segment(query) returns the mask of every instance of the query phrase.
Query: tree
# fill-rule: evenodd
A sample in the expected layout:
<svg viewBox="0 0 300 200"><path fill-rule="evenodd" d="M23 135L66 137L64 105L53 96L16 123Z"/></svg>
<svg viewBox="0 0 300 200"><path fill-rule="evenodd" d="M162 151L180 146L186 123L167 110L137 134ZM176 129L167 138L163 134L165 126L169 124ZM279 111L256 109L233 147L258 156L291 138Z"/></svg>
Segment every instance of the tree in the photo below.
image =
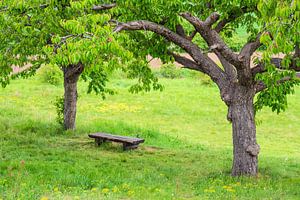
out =
<svg viewBox="0 0 300 200"><path fill-rule="evenodd" d="M299 11L300 5L299 1L255 0L239 1L225 0L221 1L171 0L154 1L142 0L134 0L130 1L117 1L120 8L120 20L129 22L116 22L115 32L119 32L124 30L133 31L132 36L135 40L139 55L144 56L150 54L154 57L160 57L164 62L172 59L181 64L186 68L207 74L218 86L222 99L228 107L227 119L232 123L233 147L233 161L232 176L247 175L256 175L258 171L258 156L260 148L256 140L255 108L259 109L265 106L270 106L273 110L280 111L286 107L286 95L293 92L293 88L298 82L295 71L300 71L299 58L299 17ZM232 30L240 26L245 27L250 35L248 42L241 48L240 52L234 52L224 41L224 37L232 35ZM263 52L263 58L256 58L256 67L251 67L251 56L259 49ZM207 45L206 49L201 49L193 39L199 34L204 39ZM217 55L221 63L221 67L206 55L206 52L212 52ZM285 58L272 58L273 53L284 52ZM190 59L179 54L183 52L189 53ZM258 100L254 106L254 96L259 93ZM187 22L192 26L187 26Z"/></svg>
<svg viewBox="0 0 300 200"><path fill-rule="evenodd" d="M84 0L78 1L66 0L60 1L52 0L45 4L43 0L33 1L5 0L0 2L1 13L0 20L1 27L0 40L0 62L2 69L0 73L0 80L3 86L7 85L11 77L12 65L22 66L27 63L34 65L17 76L26 77L35 73L42 63L50 62L56 65L63 71L64 77L64 129L75 129L75 125L77 101L77 83L81 75L84 80L89 82L88 92L94 92L101 95L103 98L106 93L112 94L114 92L106 87L107 77L110 72L117 68L127 71L132 78L139 77L139 83L131 88L132 91L149 90L151 85L156 89L160 88L156 79L147 68L146 63L140 62L133 58L132 53L122 47L121 43L124 43L126 36L122 35L113 36L111 26L108 22L111 18L111 14L107 11L115 7L115 3L109 4L105 4L101 1L95 0Z"/></svg>

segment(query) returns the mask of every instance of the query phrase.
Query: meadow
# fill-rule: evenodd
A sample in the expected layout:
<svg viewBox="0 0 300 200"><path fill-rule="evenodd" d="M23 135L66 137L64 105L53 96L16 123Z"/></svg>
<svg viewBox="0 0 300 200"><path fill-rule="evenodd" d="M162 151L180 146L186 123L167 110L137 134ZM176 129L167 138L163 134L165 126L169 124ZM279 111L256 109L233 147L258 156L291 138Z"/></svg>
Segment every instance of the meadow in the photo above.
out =
<svg viewBox="0 0 300 200"><path fill-rule="evenodd" d="M261 150L259 158L259 175L254 178L241 177L236 179L230 176L232 152L231 126L226 119L226 106L220 99L218 90L215 85L208 84L200 78L189 76L173 79L161 78L160 82L164 85L164 92L154 91L148 93L130 94L128 88L134 81L115 76L108 85L118 93L103 100L99 96L86 94L87 84L80 80L77 120L77 131L64 132L56 121L56 113L54 103L56 96L63 96L63 86L54 86L43 82L37 77L24 80L14 80L6 89L0 88L0 200L25 199L147 199L300 199L300 88L296 88L296 94L289 97L289 106L286 112L277 115L267 108L257 113L257 135ZM145 138L145 142L138 150L123 152L120 145L109 143L96 148L93 140L88 138L87 133L104 132Z"/></svg>

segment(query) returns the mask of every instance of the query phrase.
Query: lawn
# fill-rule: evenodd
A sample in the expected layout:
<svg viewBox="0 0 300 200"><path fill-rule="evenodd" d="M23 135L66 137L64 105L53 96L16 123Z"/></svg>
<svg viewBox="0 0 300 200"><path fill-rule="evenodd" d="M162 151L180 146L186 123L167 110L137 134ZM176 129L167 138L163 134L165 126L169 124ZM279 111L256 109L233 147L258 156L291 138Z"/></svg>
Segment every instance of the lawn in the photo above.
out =
<svg viewBox="0 0 300 200"><path fill-rule="evenodd" d="M127 90L133 81L114 78L110 84L118 93L103 100L99 96L86 94L86 84L80 81L79 94L77 128L76 132L63 132L56 122L56 112L53 103L57 96L62 96L64 88L43 83L37 77L26 80L13 80L8 87L0 90L0 199L6 200L15 199L170 199L300 199L300 87L296 91L296 95L289 96L289 107L285 113L278 115L266 109L257 114L258 127L257 125L258 142L261 146L261 153L259 159L259 176L255 178L230 178L232 155L231 126L226 119L226 107L219 97L218 89L213 85L205 85L201 80L194 77L175 79L160 79L165 88L163 92L131 94ZM118 144L108 144L95 148L94 141L86 137L88 133L99 131L145 138L146 142L136 151L123 152Z"/></svg>

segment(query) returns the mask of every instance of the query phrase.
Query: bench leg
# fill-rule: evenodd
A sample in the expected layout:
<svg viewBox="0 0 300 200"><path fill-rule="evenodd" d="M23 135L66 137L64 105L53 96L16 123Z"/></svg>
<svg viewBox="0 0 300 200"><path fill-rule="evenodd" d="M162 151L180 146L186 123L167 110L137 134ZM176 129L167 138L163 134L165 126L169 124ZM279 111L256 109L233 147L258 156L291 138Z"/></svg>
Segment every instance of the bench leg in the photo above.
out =
<svg viewBox="0 0 300 200"><path fill-rule="evenodd" d="M101 144L105 142L105 140L100 138L95 138L95 142L96 146L100 146Z"/></svg>
<svg viewBox="0 0 300 200"><path fill-rule="evenodd" d="M123 143L123 149L124 151L129 150L137 149L138 148L138 144L133 144Z"/></svg>

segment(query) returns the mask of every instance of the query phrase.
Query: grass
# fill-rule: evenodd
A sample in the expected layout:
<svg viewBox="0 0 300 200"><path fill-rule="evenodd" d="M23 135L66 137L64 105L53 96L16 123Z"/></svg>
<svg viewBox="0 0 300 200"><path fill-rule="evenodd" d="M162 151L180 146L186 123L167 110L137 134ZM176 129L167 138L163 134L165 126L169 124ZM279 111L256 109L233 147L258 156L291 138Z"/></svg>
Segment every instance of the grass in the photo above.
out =
<svg viewBox="0 0 300 200"><path fill-rule="evenodd" d="M165 91L137 94L129 94L127 89L133 82L123 79L114 79L109 85L119 91L117 95L107 97L105 101L94 95L86 95L86 84L80 81L78 107L77 132L63 132L55 121L56 113L53 104L57 96L63 95L63 88L41 83L38 78L14 81L6 88L0 90L0 199L131 199L300 199L300 123L300 101L299 88L294 96L289 97L289 109L285 113L277 115L266 109L256 115L259 122L257 129L258 141L261 146L261 151L259 163L260 173L257 178L231 178L230 173L232 157L231 125L226 121L226 106L221 102L217 88L212 85L204 85L199 79L190 77L181 79L160 79L165 87ZM142 137L147 141L136 151L123 152L118 144L106 144L100 147L95 147L94 142L87 137L88 133L100 131Z"/></svg>

